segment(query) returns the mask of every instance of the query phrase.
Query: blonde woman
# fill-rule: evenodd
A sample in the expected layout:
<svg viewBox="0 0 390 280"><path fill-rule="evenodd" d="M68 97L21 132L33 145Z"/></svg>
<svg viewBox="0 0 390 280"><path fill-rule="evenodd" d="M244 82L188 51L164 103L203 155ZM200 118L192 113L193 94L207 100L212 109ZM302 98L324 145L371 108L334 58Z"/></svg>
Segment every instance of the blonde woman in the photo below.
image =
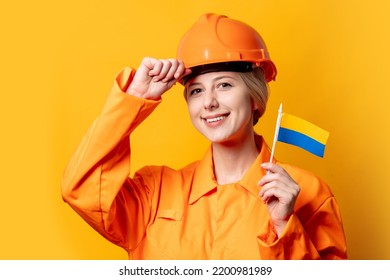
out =
<svg viewBox="0 0 390 280"><path fill-rule="evenodd" d="M104 108L83 139L65 170L62 186L63 197L80 216L108 240L124 248L128 253L129 259L347 259L346 243L338 204L330 189L321 179L307 171L274 160L269 164L270 152L263 138L255 133L253 126L264 113L268 97L267 83L276 77L276 68L270 58L263 40L253 28L240 21L216 14L204 14L186 33L179 45L177 58L168 59L144 58L138 68L126 68L117 76ZM164 166L147 166L137 171L131 179L129 165L131 148L129 137L139 124L149 116L162 100L161 96L177 83L183 85L189 114L195 128L211 142L203 158L177 170Z"/></svg>

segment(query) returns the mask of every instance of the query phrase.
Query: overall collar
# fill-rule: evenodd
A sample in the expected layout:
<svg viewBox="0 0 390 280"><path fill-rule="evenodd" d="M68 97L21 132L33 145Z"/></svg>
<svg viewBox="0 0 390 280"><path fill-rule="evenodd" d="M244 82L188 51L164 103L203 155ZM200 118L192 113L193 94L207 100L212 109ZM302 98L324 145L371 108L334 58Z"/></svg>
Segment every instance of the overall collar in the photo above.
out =
<svg viewBox="0 0 390 280"><path fill-rule="evenodd" d="M212 147L210 146L204 156L199 162L194 173L194 175L189 203L192 204L194 203L203 196L212 191L218 186L218 184L215 178L212 155ZM262 136L255 135L256 144L260 148L260 152L256 159L252 164L241 180L236 183L244 188L253 195L257 197L258 196L259 188L257 184L260 179L266 174L265 170L260 167L260 164L264 162L268 162L270 158L270 151Z"/></svg>

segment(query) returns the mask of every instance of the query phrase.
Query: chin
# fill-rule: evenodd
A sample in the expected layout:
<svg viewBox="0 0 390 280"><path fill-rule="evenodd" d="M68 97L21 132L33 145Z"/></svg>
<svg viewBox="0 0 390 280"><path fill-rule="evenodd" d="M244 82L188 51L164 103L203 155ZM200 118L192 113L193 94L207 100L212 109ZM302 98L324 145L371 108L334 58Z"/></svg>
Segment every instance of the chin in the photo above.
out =
<svg viewBox="0 0 390 280"><path fill-rule="evenodd" d="M235 133L231 131L227 131L221 127L212 129L204 129L204 127L196 127L197 130L207 139L212 143L216 143L221 144L232 142L235 137L234 138Z"/></svg>
<svg viewBox="0 0 390 280"><path fill-rule="evenodd" d="M204 138L205 137L212 143L222 144L227 143L232 141L231 138L232 138L231 135L211 135L203 134Z"/></svg>

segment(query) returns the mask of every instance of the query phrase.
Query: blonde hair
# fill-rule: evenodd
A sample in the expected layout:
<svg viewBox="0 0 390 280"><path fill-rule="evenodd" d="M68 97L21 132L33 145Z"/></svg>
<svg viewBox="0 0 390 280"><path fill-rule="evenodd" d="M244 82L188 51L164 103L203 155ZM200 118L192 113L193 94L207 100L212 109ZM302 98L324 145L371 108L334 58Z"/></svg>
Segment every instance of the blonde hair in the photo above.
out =
<svg viewBox="0 0 390 280"><path fill-rule="evenodd" d="M257 67L252 70L254 71L246 72L240 72L239 74L242 79L248 88L251 96L253 100L257 105L258 109L254 111L253 120L253 125L256 125L260 117L264 114L269 95L269 91L268 86L265 79L264 73L262 69Z"/></svg>

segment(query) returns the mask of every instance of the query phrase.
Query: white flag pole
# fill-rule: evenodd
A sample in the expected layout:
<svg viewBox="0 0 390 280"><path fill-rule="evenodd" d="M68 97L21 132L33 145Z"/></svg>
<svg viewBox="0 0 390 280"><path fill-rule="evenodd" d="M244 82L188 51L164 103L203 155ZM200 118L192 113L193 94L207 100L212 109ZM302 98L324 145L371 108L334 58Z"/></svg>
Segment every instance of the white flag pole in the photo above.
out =
<svg viewBox="0 0 390 280"><path fill-rule="evenodd" d="M274 156L274 153L276 144L278 137L280 126L281 119L282 115L282 103L281 103L278 110L278 115L276 123L276 127L275 130L273 143L271 151L270 161L269 162L271 163Z"/></svg>

